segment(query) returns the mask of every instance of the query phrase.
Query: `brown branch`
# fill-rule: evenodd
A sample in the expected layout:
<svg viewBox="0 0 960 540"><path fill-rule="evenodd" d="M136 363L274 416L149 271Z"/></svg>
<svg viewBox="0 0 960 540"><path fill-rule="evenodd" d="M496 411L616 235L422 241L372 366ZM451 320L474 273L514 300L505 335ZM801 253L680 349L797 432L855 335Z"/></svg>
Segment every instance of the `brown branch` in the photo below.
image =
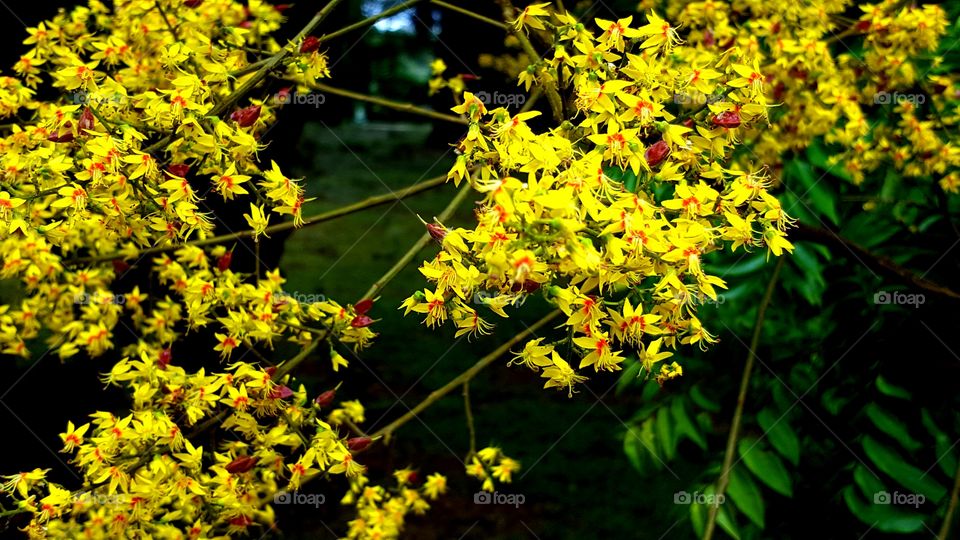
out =
<svg viewBox="0 0 960 540"><path fill-rule="evenodd" d="M397 110L403 112L419 115L438 120L461 124L468 125L469 121L458 116L443 113L431 110L408 103L396 101L351 91L334 87L318 82L308 83L309 88L323 92L349 98L355 100L374 104Z"/></svg>
<svg viewBox="0 0 960 540"><path fill-rule="evenodd" d="M406 198L442 185L446 183L447 179L445 175L427 180L405 189L381 195L369 197L361 201L306 218L301 227L319 224L328 221L363 210ZM252 237L256 234L253 229L249 229L228 234L177 244L148 248L139 251L133 256L137 257L173 251L186 246L195 246L199 247L224 243L243 238ZM89 264L128 258L127 254L119 251L102 255L76 258L63 262L68 265ZM267 227L264 232L268 234L298 228L294 221L287 221L279 224Z"/></svg>
<svg viewBox="0 0 960 540"><path fill-rule="evenodd" d="M507 352L514 346L521 342L562 313L556 310L528 327L492 352L482 358L469 368L440 388L430 393L426 398L403 415L375 433L372 438L383 437L384 442L388 442L393 432L406 423L415 418L421 412L440 399L472 379L487 366Z"/></svg>
<svg viewBox="0 0 960 540"><path fill-rule="evenodd" d="M828 229L801 224L791 233L791 239L813 242L829 246L841 247L847 250L857 259L872 269L900 280L916 288L941 296L953 299L960 299L960 294L945 285L929 280L902 266L885 256L876 254Z"/></svg>
<svg viewBox="0 0 960 540"><path fill-rule="evenodd" d="M954 514L958 505L958 499L960 499L960 465L958 465L954 480L954 484L951 495L948 507L945 514L943 523L938 535L938 540L946 540L951 536L949 535L951 528Z"/></svg>
<svg viewBox="0 0 960 540"><path fill-rule="evenodd" d="M716 500L721 500L729 483L729 479L734 465L733 460L739 435L739 431L751 376L756 358L756 350L759 344L766 311L770 303L785 257L781 256L778 260L769 281L763 298L759 306L749 349L742 376L735 410L728 436L721 474L718 480L716 490ZM707 521L704 530L703 540L710 540L713 535L719 510L719 504L715 503L710 505Z"/></svg>
<svg viewBox="0 0 960 540"><path fill-rule="evenodd" d="M498 0L502 7L504 20L508 23L508 31L516 37L525 53L529 56L532 62L536 63L540 61L541 57L523 31L515 29L509 22L516 11L510 0ZM554 118L558 125L564 122L565 118L563 105L563 101L558 92L556 80L548 83L541 82L540 85L544 90Z"/></svg>

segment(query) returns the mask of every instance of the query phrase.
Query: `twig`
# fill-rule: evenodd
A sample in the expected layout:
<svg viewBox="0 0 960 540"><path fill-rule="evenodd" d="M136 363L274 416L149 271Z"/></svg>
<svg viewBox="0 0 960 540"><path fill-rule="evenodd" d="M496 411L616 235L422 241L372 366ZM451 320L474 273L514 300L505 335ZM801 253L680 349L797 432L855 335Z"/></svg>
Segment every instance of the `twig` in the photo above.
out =
<svg viewBox="0 0 960 540"><path fill-rule="evenodd" d="M406 198L439 186L445 184L447 180L445 175L427 180L405 189L381 195L369 197L361 201L303 219L302 227L313 225L328 221L363 210ZM133 256L141 256L174 251L187 246L195 246L199 247L224 243L243 238L255 236L255 230L249 229L205 239L170 245L143 249L137 252ZM68 265L90 264L126 258L130 255L118 251L98 256L80 257L63 262ZM298 227L293 220L267 227L264 233L273 233L292 229Z"/></svg>
<svg viewBox="0 0 960 540"><path fill-rule="evenodd" d="M412 247L380 278L368 289L360 299L373 299L402 269L406 267L419 252L430 242L431 238L430 233L424 233ZM441 222L449 218L472 190L469 183L465 183L461 190L441 213L437 218Z"/></svg>
<svg viewBox="0 0 960 540"><path fill-rule="evenodd" d="M958 499L960 499L960 465L958 465L954 480L954 484L948 506L944 518L943 522L938 535L938 540L947 540L952 526L953 516L958 505Z"/></svg>
<svg viewBox="0 0 960 540"><path fill-rule="evenodd" d="M441 0L430 0L430 3L467 16L505 30L509 30L509 26L502 22L492 19L469 10L446 2Z"/></svg>
<svg viewBox="0 0 960 540"><path fill-rule="evenodd" d="M738 395L737 402L728 437L721 474L717 483L715 496L718 500L722 498L729 483L730 476L733 466L733 459L736 449L740 426L751 376L756 358L756 350L759 344L766 311L773 295L780 271L784 263L785 257L779 257L769 281L763 298L759 306L750 346L744 368ZM709 510L708 516L704 531L703 540L710 540L714 532L719 508L719 504L711 504Z"/></svg>
<svg viewBox="0 0 960 540"><path fill-rule="evenodd" d="M472 412L469 390L469 381L465 381L463 384L463 395L466 421L469 435L469 452L467 456L468 460L476 453L476 433L474 419Z"/></svg>
<svg viewBox="0 0 960 540"><path fill-rule="evenodd" d="M845 248L857 258L873 269L883 272L917 288L942 296L954 299L960 299L960 294L946 286L925 278L902 266L888 258L874 253L828 229L800 224L793 234L797 240L805 240L827 245L831 245Z"/></svg>
<svg viewBox="0 0 960 540"><path fill-rule="evenodd" d="M554 118L558 125L565 121L563 103L556 86L556 80L548 83L541 83L540 85L544 90ZM539 61L541 57L525 34L521 30L517 30L512 26L508 26L509 31L516 37L525 53L530 57L531 61L535 63ZM513 15L515 9L509 0L499 0L503 10L504 20L508 22Z"/></svg>
<svg viewBox="0 0 960 540"><path fill-rule="evenodd" d="M460 117L431 110L408 103L390 100L383 98L372 96L334 87L317 82L307 84L310 88L324 92L345 97L356 100L383 106L407 113L420 115L438 120L467 125L470 122Z"/></svg>
<svg viewBox="0 0 960 540"><path fill-rule="evenodd" d="M414 418L421 412L440 399L470 380L491 363L507 352L512 347L519 343L561 314L560 310L556 310L528 327L492 352L482 358L472 366L440 388L430 393L426 398L403 415L375 433L372 438L383 437L384 442L388 442L393 432Z"/></svg>

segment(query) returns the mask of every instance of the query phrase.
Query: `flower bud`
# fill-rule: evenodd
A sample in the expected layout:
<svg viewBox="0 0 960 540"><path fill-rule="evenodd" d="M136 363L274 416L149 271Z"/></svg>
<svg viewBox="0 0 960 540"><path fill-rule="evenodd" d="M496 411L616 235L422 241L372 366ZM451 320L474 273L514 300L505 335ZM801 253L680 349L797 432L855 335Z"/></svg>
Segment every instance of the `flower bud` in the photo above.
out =
<svg viewBox="0 0 960 540"><path fill-rule="evenodd" d="M157 362L158 367L161 369L166 369L166 366L171 362L172 358L172 352L170 348L164 348L160 353Z"/></svg>
<svg viewBox="0 0 960 540"><path fill-rule="evenodd" d="M373 304L373 299L364 299L354 305L355 312L359 315L363 315L367 313L371 308Z"/></svg>
<svg viewBox="0 0 960 540"><path fill-rule="evenodd" d="M351 326L355 328L363 328L371 325L374 321L372 318L366 315L358 315L351 321Z"/></svg>
<svg viewBox="0 0 960 540"><path fill-rule="evenodd" d="M182 178L186 177L190 170L190 165L183 163L178 164L174 164L168 165L166 169L169 174Z"/></svg>
<svg viewBox="0 0 960 540"><path fill-rule="evenodd" d="M741 117L737 111L726 111L716 115L713 119L714 126L728 128L735 128L741 126Z"/></svg>
<svg viewBox="0 0 960 540"><path fill-rule="evenodd" d="M314 401L315 405L320 408L326 407L332 404L334 400L336 395L336 389L332 389L324 392L317 396Z"/></svg>
<svg viewBox="0 0 960 540"><path fill-rule="evenodd" d="M347 440L347 444L349 449L353 452L357 452L361 451L365 449L372 443L372 439L369 437L355 437Z"/></svg>
<svg viewBox="0 0 960 540"><path fill-rule="evenodd" d="M225 468L230 474L234 474L246 472L252 469L256 464L258 459L250 456L240 456L229 463Z"/></svg>
<svg viewBox="0 0 960 540"><path fill-rule="evenodd" d="M670 153L670 146L663 140L659 140L645 150L644 157L649 166L653 167L663 162Z"/></svg>
<svg viewBox="0 0 960 540"><path fill-rule="evenodd" d="M288 387L284 385L279 385L270 392L269 397L273 399L286 399L294 395L294 392Z"/></svg>
<svg viewBox="0 0 960 540"><path fill-rule="evenodd" d="M78 121L78 127L81 133L85 130L90 130L94 129L95 125L95 118L91 109L90 108L86 108Z"/></svg>
<svg viewBox="0 0 960 540"><path fill-rule="evenodd" d="M427 223L426 227L431 237L437 242L442 244L443 240L447 233L446 228L432 223Z"/></svg>
<svg viewBox="0 0 960 540"><path fill-rule="evenodd" d="M299 51L301 53L311 53L319 49L320 43L319 39L314 36L307 36L301 44Z"/></svg>
<svg viewBox="0 0 960 540"><path fill-rule="evenodd" d="M260 115L261 109L260 105L253 105L248 107L235 111L230 115L230 119L235 121L241 127L248 127L254 124Z"/></svg>
<svg viewBox="0 0 960 540"><path fill-rule="evenodd" d="M226 271L230 267L232 260L232 251L228 251L218 258L217 263L217 267L221 272Z"/></svg>
<svg viewBox="0 0 960 540"><path fill-rule="evenodd" d="M113 259L112 263L115 273L122 274L128 271L131 267L131 265L125 261L120 259Z"/></svg>
<svg viewBox="0 0 960 540"><path fill-rule="evenodd" d="M185 7L194 8L199 7L203 2L203 0L184 0L183 4Z"/></svg>

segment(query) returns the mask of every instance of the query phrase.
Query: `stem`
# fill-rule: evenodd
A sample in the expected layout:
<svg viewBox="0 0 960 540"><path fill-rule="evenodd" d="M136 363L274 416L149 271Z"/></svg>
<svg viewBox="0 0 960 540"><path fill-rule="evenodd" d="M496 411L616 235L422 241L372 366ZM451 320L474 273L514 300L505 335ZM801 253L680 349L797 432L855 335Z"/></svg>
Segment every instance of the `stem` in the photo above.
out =
<svg viewBox="0 0 960 540"><path fill-rule="evenodd" d="M473 414L472 413L469 390L469 381L465 381L463 384L463 393L465 414L469 437L469 452L467 458L468 459L476 453L476 434Z"/></svg>
<svg viewBox="0 0 960 540"><path fill-rule="evenodd" d="M440 388L430 393L426 398L403 415L371 436L372 438L383 437L384 442L388 442L393 432L414 418L421 412L443 397L470 380L491 363L507 352L512 347L519 343L561 314L561 311L557 310L544 317L521 332L492 352L482 358L469 368Z"/></svg>
<svg viewBox="0 0 960 540"><path fill-rule="evenodd" d="M343 207L305 218L301 227L318 224L363 210L406 198L439 186L445 184L447 180L446 175L433 178L399 191L371 197ZM185 246L205 246L219 244L256 235L254 230L249 229L228 234L177 244L144 249L137 252L134 256L139 257L146 255L174 251ZM81 257L65 261L67 265L91 264L129 257L121 252L114 252L105 255ZM265 228L265 233L273 233L298 228L294 221L288 221Z"/></svg>
<svg viewBox="0 0 960 540"><path fill-rule="evenodd" d="M424 233L410 249L380 278L365 292L361 299L374 299L377 293L387 285L402 269L406 267L419 252L429 243L432 238L429 233ZM472 190L469 183L465 183L461 190L436 219L442 222L449 218Z"/></svg>
<svg viewBox="0 0 960 540"><path fill-rule="evenodd" d="M330 40L355 30L371 25L384 18L390 17L395 14L410 8L425 0L408 0L408 1L397 5L384 11L331 33L322 35L319 39L320 42Z"/></svg>
<svg viewBox="0 0 960 540"><path fill-rule="evenodd" d="M796 230L798 240L805 240L827 245L842 247L850 252L859 260L868 266L901 280L908 284L923 290L942 296L954 299L960 299L960 294L946 286L927 279L900 265L887 257L878 255L828 229L821 228L803 224L799 224Z"/></svg>
<svg viewBox="0 0 960 540"><path fill-rule="evenodd" d="M430 0L430 3L467 16L508 31L510 29L508 25L496 20L481 15L469 10L446 2L441 0Z"/></svg>
<svg viewBox="0 0 960 540"><path fill-rule="evenodd" d="M938 540L947 540L952 526L953 516L958 505L958 499L960 499L960 465L958 465L954 480L954 484L951 495L948 507L945 514L943 523L938 535Z"/></svg>
<svg viewBox="0 0 960 540"><path fill-rule="evenodd" d="M733 460L749 384L756 358L756 349L759 344L766 311L772 297L785 257L779 257L769 281L763 298L759 306L750 346L741 381L735 410L728 437L721 474L718 480L716 491L716 496L718 500L723 496L729 483L729 479L733 466ZM714 532L720 504L711 504L709 510L708 517L704 532L703 540L710 540Z"/></svg>
<svg viewBox="0 0 960 540"><path fill-rule="evenodd" d="M549 83L540 83L546 93L547 98L554 118L558 125L564 121L563 102L558 92L556 85L556 80ZM515 29L512 25L508 25L508 29L518 40L523 50L531 59L535 63L539 61L541 57L523 31ZM504 21L509 21L515 10L510 0L499 0L503 10Z"/></svg>
<svg viewBox="0 0 960 540"><path fill-rule="evenodd" d="M371 103L400 111L423 116L439 120L461 124L468 125L469 121L461 117L438 112L417 106L410 103L395 101L359 93L326 85L318 82L314 82L307 85L312 89L318 90L324 92L345 97L359 101Z"/></svg>
<svg viewBox="0 0 960 540"><path fill-rule="evenodd" d="M210 110L206 116L219 116L257 85L288 56L296 49L288 45L269 58L252 77L246 80L232 93ZM330 0L307 24L292 40L294 44L298 43L315 29L332 11L343 0Z"/></svg>

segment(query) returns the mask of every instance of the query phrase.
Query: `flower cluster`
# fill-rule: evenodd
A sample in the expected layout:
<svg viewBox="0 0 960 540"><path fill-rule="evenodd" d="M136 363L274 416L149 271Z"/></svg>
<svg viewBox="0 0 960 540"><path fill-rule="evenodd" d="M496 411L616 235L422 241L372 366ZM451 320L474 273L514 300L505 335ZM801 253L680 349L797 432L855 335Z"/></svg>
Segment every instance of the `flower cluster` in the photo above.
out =
<svg viewBox="0 0 960 540"><path fill-rule="evenodd" d="M549 343L540 338L528 342L515 361L542 372L548 386L572 390L585 376L582 370L613 371L621 369L626 349L636 350L644 372L668 379L682 373L679 365L658 366L679 344L705 346L715 340L696 317L696 298L714 298L725 281L704 271L703 256L725 247L750 249L760 247L777 256L793 248L784 235L791 221L768 190L772 183L762 172L733 163L743 132L755 126L767 126L769 105L754 51L734 47L722 56L703 55L701 50L683 45L674 27L652 12L644 26L632 27L630 18L617 21L597 20L599 32L592 32L570 15L551 12L545 3L528 7L515 22L518 33L548 29L554 40L553 52L520 73L520 85L542 85L548 93L563 90L576 98L559 127L539 132L528 124L539 112L510 113L504 107L488 111L484 103L468 91L453 111L469 119L470 125L448 177L458 184L464 180L483 195L474 229L431 227L443 250L420 270L436 286L410 296L403 305L407 312L423 313L428 327L452 321L460 334L488 334L491 325L479 315L482 309L506 318L506 308L529 294L540 294L565 313L566 337ZM679 111L673 97L688 91L711 97L708 104L692 110ZM560 351L572 347L576 356L564 358Z"/></svg>
<svg viewBox="0 0 960 540"><path fill-rule="evenodd" d="M519 462L505 455L501 449L496 447L485 447L471 456L466 466L466 473L482 482L481 489L492 493L495 489L495 482L511 483L513 474L520 470L521 466Z"/></svg>
<svg viewBox="0 0 960 540"><path fill-rule="evenodd" d="M743 133L755 157L775 169L795 152L803 151L818 137L830 146L828 169L832 174L868 188L889 194L901 178L934 192L938 183L943 193L960 193L960 153L954 133L958 119L955 111L959 96L954 76L940 67L943 58L933 56L948 28L947 14L941 6L912 4L890 0L857 6L851 1L775 5L751 0L737 5L720 1L671 3L671 15L689 28L689 42L700 50L718 55L737 49L753 51L758 72L763 73L767 99L778 106L771 110L770 126ZM861 14L856 20L843 16L852 9Z"/></svg>

